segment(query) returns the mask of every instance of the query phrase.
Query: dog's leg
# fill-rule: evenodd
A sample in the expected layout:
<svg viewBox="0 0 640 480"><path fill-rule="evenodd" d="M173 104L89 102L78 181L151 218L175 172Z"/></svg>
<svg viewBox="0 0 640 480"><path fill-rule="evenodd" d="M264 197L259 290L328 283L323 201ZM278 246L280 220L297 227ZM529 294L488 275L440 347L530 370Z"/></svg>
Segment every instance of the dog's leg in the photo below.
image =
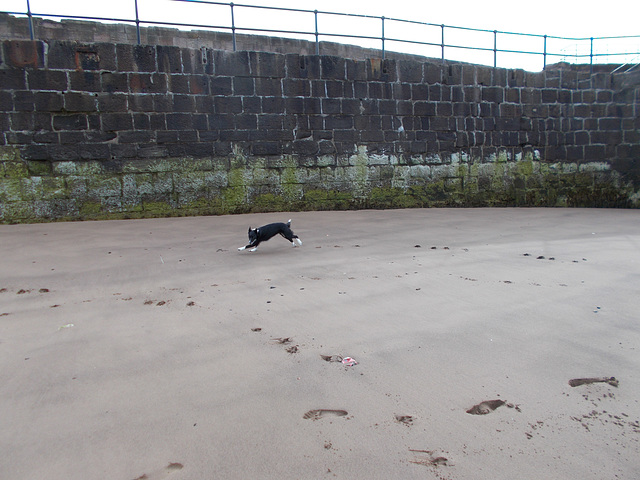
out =
<svg viewBox="0 0 640 480"><path fill-rule="evenodd" d="M257 250L257 246L254 247L248 250L251 252L255 252Z"/></svg>

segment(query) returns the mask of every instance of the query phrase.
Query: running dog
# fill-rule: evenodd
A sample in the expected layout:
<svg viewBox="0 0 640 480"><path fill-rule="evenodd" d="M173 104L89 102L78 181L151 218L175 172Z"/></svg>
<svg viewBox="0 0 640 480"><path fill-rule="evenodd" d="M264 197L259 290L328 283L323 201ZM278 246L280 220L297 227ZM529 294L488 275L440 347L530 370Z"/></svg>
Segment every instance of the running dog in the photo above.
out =
<svg viewBox="0 0 640 480"><path fill-rule="evenodd" d="M303 242L293 232L290 228L291 223L291 219L286 223L274 223L253 229L249 227L248 232L249 244L237 249L240 251L247 249L252 252L256 251L259 244L266 241L279 234L291 242L292 246L297 247L296 243L301 246Z"/></svg>

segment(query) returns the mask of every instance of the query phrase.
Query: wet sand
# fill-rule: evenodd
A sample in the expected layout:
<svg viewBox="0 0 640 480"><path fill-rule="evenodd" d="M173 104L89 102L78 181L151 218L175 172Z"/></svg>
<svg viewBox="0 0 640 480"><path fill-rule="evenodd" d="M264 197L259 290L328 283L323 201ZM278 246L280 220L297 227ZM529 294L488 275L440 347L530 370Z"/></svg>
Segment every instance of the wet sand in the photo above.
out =
<svg viewBox="0 0 640 480"><path fill-rule="evenodd" d="M2 479L299 479L314 478L491 479L637 479L640 473L640 211L576 209L419 209L383 211L282 213L213 217L0 226L0 443ZM247 241L247 227L289 219L304 246L295 248L279 236L252 253L236 251ZM344 366L343 358L352 357L358 364Z"/></svg>

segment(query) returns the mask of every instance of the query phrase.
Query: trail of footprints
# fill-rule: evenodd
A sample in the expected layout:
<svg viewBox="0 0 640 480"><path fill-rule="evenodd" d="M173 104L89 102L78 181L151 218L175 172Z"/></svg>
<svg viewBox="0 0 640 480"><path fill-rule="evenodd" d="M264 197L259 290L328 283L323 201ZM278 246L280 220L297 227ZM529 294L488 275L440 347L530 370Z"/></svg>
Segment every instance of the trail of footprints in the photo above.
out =
<svg viewBox="0 0 640 480"><path fill-rule="evenodd" d="M501 399L483 401L465 410L468 415L488 415L503 406L521 413L520 405L514 404ZM449 459L430 450L409 449L409 451L419 455L409 462L411 463L431 467L449 466L453 465ZM303 414L303 419L316 421L328 417L348 417L348 411L341 409L326 409L322 408L309 410ZM588 377L571 379L567 382L572 388L596 383L604 383L617 388L620 382L614 377ZM394 418L397 423L409 427L413 425L415 417L407 414L395 414ZM600 414L594 410L590 414L579 417L571 417L571 419L581 422L584 427L589 430L586 420L597 418ZM331 355L320 354L320 360L330 363L342 363L343 356L335 354ZM533 439L533 432L545 425L539 420L536 424L528 424L530 431L525 432L526 439ZM273 337L271 342L280 345L290 345L293 341L293 337ZM626 422L636 433L640 433L640 422L636 421ZM625 421L620 417L609 414L612 422L624 426ZM299 352L299 345L291 345L284 350L290 354ZM251 332L262 332L262 327L253 327ZM332 444L328 443L324 447L331 450ZM609 396L614 397L610 392Z"/></svg>
<svg viewBox="0 0 640 480"><path fill-rule="evenodd" d="M409 449L409 451L418 454L418 458L409 461L412 463L431 467L446 466L451 465L448 459L437 454L432 450L425 450ZM467 415L486 415L503 406L521 411L519 406L500 399L483 401L466 410ZM316 421L328 417L347 417L348 411L341 409L312 409L303 414L303 419ZM604 383L617 388L619 383L615 377L591 377L570 379L568 383L572 387L597 383ZM138 477L134 480L159 480L165 478L172 473L183 468L181 463L170 463L168 466L157 471ZM300 345L292 345L293 337L278 337L272 339L273 343L286 346L285 351L290 354L300 353ZM589 425L584 421L598 418L601 414L594 410L589 414L571 418L579 422L589 431ZM395 414L394 418L397 423L410 427L414 421L414 417L410 415L401 415ZM340 355L320 355L322 360L328 362L341 363L344 358ZM157 302L147 299L143 304L161 306L171 302L162 300ZM621 417L609 414L612 422L623 426L625 422ZM628 422L634 431L640 433L640 424L637 420ZM533 432L545 424L540 421L535 424L529 424ZM21 289L15 293L19 295L32 293L34 289ZM539 254L535 259L555 261L554 257L546 257ZM48 288L39 288L38 293L50 293ZM251 328L251 332L262 332L262 327ZM524 433L528 439L534 438L531 432ZM8 288L0 288L0 293L8 293ZM191 301L186 306L194 306L195 302ZM530 253L524 253L523 256L532 257ZM417 243L414 248L422 248ZM1 313L0 316L8 315L8 313ZM432 245L431 250L438 249ZM582 258L583 263L588 259ZM445 251L450 247L443 247ZM579 263L577 259L572 263ZM474 281L475 279L464 279ZM610 392L609 396L613 396Z"/></svg>

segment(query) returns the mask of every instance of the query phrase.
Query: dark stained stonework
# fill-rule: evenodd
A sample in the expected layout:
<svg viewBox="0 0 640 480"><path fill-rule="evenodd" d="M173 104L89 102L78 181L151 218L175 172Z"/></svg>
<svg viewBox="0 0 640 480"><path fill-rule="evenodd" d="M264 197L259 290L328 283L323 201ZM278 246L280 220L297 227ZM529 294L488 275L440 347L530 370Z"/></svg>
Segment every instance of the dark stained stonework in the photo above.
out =
<svg viewBox="0 0 640 480"><path fill-rule="evenodd" d="M640 207L640 73L612 74L612 66L555 65L539 73L429 60L368 58L361 60L332 56L182 48L167 46L49 41L5 40L0 51L0 222L95 218L119 218L266 211L277 209L379 208L434 206L553 206Z"/></svg>

